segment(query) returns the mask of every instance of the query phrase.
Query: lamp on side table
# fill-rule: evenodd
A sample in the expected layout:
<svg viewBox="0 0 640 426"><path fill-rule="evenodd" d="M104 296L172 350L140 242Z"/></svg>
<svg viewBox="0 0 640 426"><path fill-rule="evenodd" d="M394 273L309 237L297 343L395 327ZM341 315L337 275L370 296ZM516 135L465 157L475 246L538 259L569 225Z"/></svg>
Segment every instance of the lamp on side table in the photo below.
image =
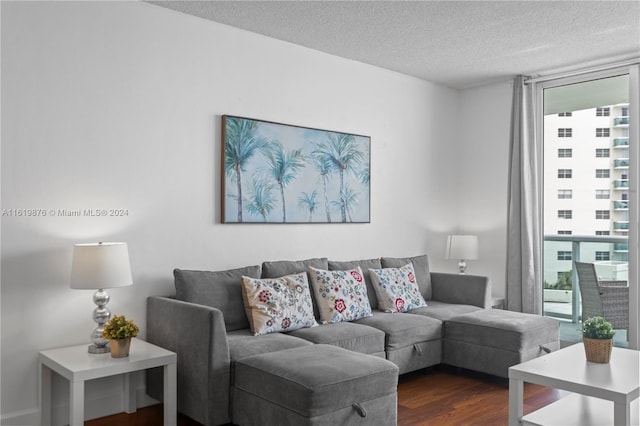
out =
<svg viewBox="0 0 640 426"><path fill-rule="evenodd" d="M103 326L111 318L111 311L106 307L110 298L105 289L133 285L127 243L101 243L79 244L74 245L70 287L76 289L97 289L92 299L97 306L93 312L93 318L97 325L91 333L92 344L88 347L88 353L105 353L109 352L108 340L102 337Z"/></svg>
<svg viewBox="0 0 640 426"><path fill-rule="evenodd" d="M446 259L458 259L459 261L458 265L460 274L466 274L466 264L465 260L473 260L478 259L478 237L475 235L449 235L447 239L447 246L445 255Z"/></svg>

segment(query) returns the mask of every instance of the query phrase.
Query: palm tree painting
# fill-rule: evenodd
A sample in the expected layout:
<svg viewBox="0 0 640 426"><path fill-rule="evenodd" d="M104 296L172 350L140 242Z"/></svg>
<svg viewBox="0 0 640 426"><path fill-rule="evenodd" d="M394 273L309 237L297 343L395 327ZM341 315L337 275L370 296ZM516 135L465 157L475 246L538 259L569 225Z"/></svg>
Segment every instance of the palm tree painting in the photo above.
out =
<svg viewBox="0 0 640 426"><path fill-rule="evenodd" d="M318 206L318 202L316 200L317 192L315 189L310 195L304 192L298 197L299 203L299 207L309 212L308 222L312 222L313 216Z"/></svg>
<svg viewBox="0 0 640 426"><path fill-rule="evenodd" d="M370 219L370 137L232 116L222 116L223 167L222 180L222 222L227 223L368 223Z"/></svg>

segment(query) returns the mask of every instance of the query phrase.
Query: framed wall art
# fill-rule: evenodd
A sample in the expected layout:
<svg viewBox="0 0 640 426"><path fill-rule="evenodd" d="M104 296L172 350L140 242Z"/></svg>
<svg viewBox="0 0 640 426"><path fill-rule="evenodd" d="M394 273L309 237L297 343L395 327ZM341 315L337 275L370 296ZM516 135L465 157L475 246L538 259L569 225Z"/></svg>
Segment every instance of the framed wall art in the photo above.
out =
<svg viewBox="0 0 640 426"><path fill-rule="evenodd" d="M226 115L222 119L222 223L370 223L370 137Z"/></svg>

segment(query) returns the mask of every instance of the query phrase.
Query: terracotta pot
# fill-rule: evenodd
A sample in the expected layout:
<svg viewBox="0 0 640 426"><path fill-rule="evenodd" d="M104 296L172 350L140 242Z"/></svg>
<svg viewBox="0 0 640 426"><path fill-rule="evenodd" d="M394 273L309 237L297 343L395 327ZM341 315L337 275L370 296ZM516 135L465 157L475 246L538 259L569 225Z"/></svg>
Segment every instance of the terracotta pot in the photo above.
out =
<svg viewBox="0 0 640 426"><path fill-rule="evenodd" d="M123 339L111 339L109 344L112 357L116 358L120 358L129 356L130 346L131 342L131 338L127 338Z"/></svg>
<svg viewBox="0 0 640 426"><path fill-rule="evenodd" d="M583 340L585 351L587 361L597 363L609 363L612 351L613 343L613 339L600 339L588 338L583 336Z"/></svg>

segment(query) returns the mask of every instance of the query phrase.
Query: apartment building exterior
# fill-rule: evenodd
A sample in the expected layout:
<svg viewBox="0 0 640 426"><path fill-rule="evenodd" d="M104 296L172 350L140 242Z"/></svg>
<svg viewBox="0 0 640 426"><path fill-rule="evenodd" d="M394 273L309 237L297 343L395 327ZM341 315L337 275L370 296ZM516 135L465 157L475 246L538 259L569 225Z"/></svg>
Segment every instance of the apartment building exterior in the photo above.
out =
<svg viewBox="0 0 640 426"><path fill-rule="evenodd" d="M546 286L555 285L565 272L572 271L572 263L578 255L581 261L595 263L598 274L604 279L626 280L628 268L628 245L626 239L629 227L629 113L628 103L546 115L544 121L544 278ZM557 236L567 241L552 241L551 236Z"/></svg>

